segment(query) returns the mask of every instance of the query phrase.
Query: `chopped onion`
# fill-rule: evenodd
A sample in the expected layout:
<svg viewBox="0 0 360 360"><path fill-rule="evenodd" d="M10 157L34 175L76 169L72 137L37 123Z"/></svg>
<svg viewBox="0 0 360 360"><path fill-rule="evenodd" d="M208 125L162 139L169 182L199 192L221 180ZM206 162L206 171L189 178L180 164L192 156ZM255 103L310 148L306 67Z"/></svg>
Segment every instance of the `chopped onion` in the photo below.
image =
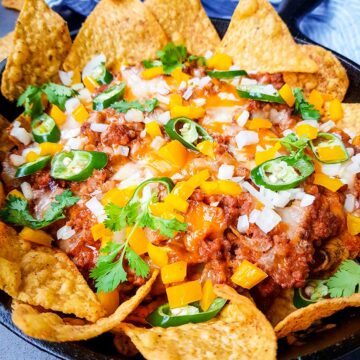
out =
<svg viewBox="0 0 360 360"><path fill-rule="evenodd" d="M22 182L24 183L21 183L20 187L23 194L26 199L29 200L33 199L33 193L31 185L27 182Z"/></svg>
<svg viewBox="0 0 360 360"><path fill-rule="evenodd" d="M31 143L32 139L32 138L31 134L27 132L24 128L20 127L13 127L10 132L10 135L15 138L23 144L25 145L29 145Z"/></svg>
<svg viewBox="0 0 360 360"><path fill-rule="evenodd" d="M182 90L181 91L186 89L187 85L185 81L182 81L179 86L178 90Z"/></svg>
<svg viewBox="0 0 360 360"><path fill-rule="evenodd" d="M129 155L130 149L128 146L119 145L121 146L116 147L116 152L120 155L127 157Z"/></svg>
<svg viewBox="0 0 360 360"><path fill-rule="evenodd" d="M263 187L260 187L260 194L264 196L264 198L268 200L274 207L278 207L282 208L286 206L289 202L291 199L291 193L287 191L280 191L278 192L267 189Z"/></svg>
<svg viewBox="0 0 360 360"><path fill-rule="evenodd" d="M268 207L273 208L273 206L271 202L270 202L258 191L249 183L245 181L242 183L241 184L242 189L248 192L259 201Z"/></svg>
<svg viewBox="0 0 360 360"><path fill-rule="evenodd" d="M237 226L237 230L241 233L246 233L249 227L249 220L247 215L243 215L238 218Z"/></svg>
<svg viewBox="0 0 360 360"><path fill-rule="evenodd" d="M87 102L91 102L91 100L92 100L90 91L86 88L84 88L79 91L79 93L78 98L83 101L89 103Z"/></svg>
<svg viewBox="0 0 360 360"><path fill-rule="evenodd" d="M90 128L92 131L101 133L107 130L108 126L107 124L97 123L91 123Z"/></svg>
<svg viewBox="0 0 360 360"><path fill-rule="evenodd" d="M287 136L291 134L296 133L294 131L290 129L285 129L287 130L284 130L282 134L285 136Z"/></svg>
<svg viewBox="0 0 360 360"><path fill-rule="evenodd" d="M143 112L137 109L130 109L126 112L125 117L125 119L130 122L143 122L144 118Z"/></svg>
<svg viewBox="0 0 360 360"><path fill-rule="evenodd" d="M105 214L104 206L99 201L96 197L92 197L90 200L85 203L85 205L90 211L93 215L97 217Z"/></svg>
<svg viewBox="0 0 360 360"><path fill-rule="evenodd" d="M260 214L260 210L254 209L250 214L249 219L249 223L255 223L257 219Z"/></svg>
<svg viewBox="0 0 360 360"><path fill-rule="evenodd" d="M249 118L250 114L249 111L245 110L238 116L237 121L238 125L242 127L244 127Z"/></svg>
<svg viewBox="0 0 360 360"><path fill-rule="evenodd" d="M87 63L82 72L82 79L83 79L88 76L91 76L95 68L97 67L102 63L106 63L106 59L105 55L101 54L95 56Z"/></svg>
<svg viewBox="0 0 360 360"><path fill-rule="evenodd" d="M220 92L218 95L220 99L225 100L229 100L236 101L237 99L232 93Z"/></svg>
<svg viewBox="0 0 360 360"><path fill-rule="evenodd" d="M157 95L156 96L156 97L160 102L168 105L170 102L170 97L168 96L164 96L159 94Z"/></svg>
<svg viewBox="0 0 360 360"><path fill-rule="evenodd" d="M20 127L21 125L21 123L17 120L15 120L12 124L14 128Z"/></svg>
<svg viewBox="0 0 360 360"><path fill-rule="evenodd" d="M269 208L265 207L260 213L257 217L255 223L264 233L267 233L271 231L274 227L280 223L282 219L281 218L275 211Z"/></svg>
<svg viewBox="0 0 360 360"><path fill-rule="evenodd" d="M211 202L210 205L212 207L217 207L218 206L220 202L218 201L214 201L216 202Z"/></svg>
<svg viewBox="0 0 360 360"><path fill-rule="evenodd" d="M333 128L334 126L335 128L335 122L331 120L330 120L326 122L321 124L319 128L319 130L323 132L327 132Z"/></svg>
<svg viewBox="0 0 360 360"><path fill-rule="evenodd" d="M9 157L10 161L12 164L12 165L16 166L20 166L25 163L25 158L23 156L14 154L11 154Z"/></svg>
<svg viewBox="0 0 360 360"><path fill-rule="evenodd" d="M259 140L258 133L254 131L242 130L244 131L240 131L235 137L235 140L238 148L241 149L245 146L255 144L259 142Z"/></svg>
<svg viewBox="0 0 360 360"><path fill-rule="evenodd" d="M156 151L160 149L165 143L166 142L164 138L160 136L156 136L152 141L150 145L150 147Z"/></svg>
<svg viewBox="0 0 360 360"><path fill-rule="evenodd" d="M212 81L211 77L210 76L206 76L202 78L201 78L199 82L199 87L202 88L203 88Z"/></svg>
<svg viewBox="0 0 360 360"><path fill-rule="evenodd" d="M185 100L189 100L193 93L193 89L192 87L188 87L190 88L186 88L188 89L184 92L183 97Z"/></svg>
<svg viewBox="0 0 360 360"><path fill-rule="evenodd" d="M301 125L308 125L313 127L319 129L319 122L315 120L304 120L299 122L296 124L296 128L297 127Z"/></svg>
<svg viewBox="0 0 360 360"><path fill-rule="evenodd" d="M156 92L161 95L168 95L170 93L170 89L166 82L167 81L162 80L158 82L156 86Z"/></svg>
<svg viewBox="0 0 360 360"><path fill-rule="evenodd" d="M233 165L228 165L224 164L220 166L218 172L218 179L227 180L231 179L233 176L235 168Z"/></svg>
<svg viewBox="0 0 360 360"><path fill-rule="evenodd" d="M57 230L57 239L60 240L66 240L70 238L74 235L75 235L75 230L71 227L66 225Z"/></svg>
<svg viewBox="0 0 360 360"><path fill-rule="evenodd" d="M207 59L209 59L213 56L213 52L211 50L207 50L204 55L205 59L209 60Z"/></svg>
<svg viewBox="0 0 360 360"><path fill-rule="evenodd" d="M73 85L70 87L74 90L78 91L85 88L85 87L83 83L78 83Z"/></svg>
<svg viewBox="0 0 360 360"><path fill-rule="evenodd" d="M65 103L66 114L71 115L74 110L81 104L79 100L80 99L74 98L69 98Z"/></svg>
<svg viewBox="0 0 360 360"><path fill-rule="evenodd" d="M329 176L334 176L338 175L342 166L339 162L338 164L321 164L321 171L325 174Z"/></svg>
<svg viewBox="0 0 360 360"><path fill-rule="evenodd" d="M345 210L350 213L354 211L355 206L355 202L356 200L354 195L352 194L347 194L346 197L344 205Z"/></svg>
<svg viewBox="0 0 360 360"><path fill-rule="evenodd" d="M240 67L236 65L231 65L233 66L230 66L229 70L231 71L236 70L237 71L242 69Z"/></svg>
<svg viewBox="0 0 360 360"><path fill-rule="evenodd" d="M204 105L205 105L206 101L206 99L202 98L196 98L198 99L193 99L193 103L197 106L201 106L200 107Z"/></svg>
<svg viewBox="0 0 360 360"><path fill-rule="evenodd" d="M241 85L256 85L258 83L257 80L244 77L242 77L241 81Z"/></svg>
<svg viewBox="0 0 360 360"><path fill-rule="evenodd" d="M65 72L60 70L59 73L59 77L64 86L70 86L72 82L72 78L74 73L73 71Z"/></svg>
<svg viewBox="0 0 360 360"><path fill-rule="evenodd" d="M158 120L160 123L161 124L165 125L170 119L171 118L170 111L165 111L167 112L164 112L158 116Z"/></svg>
<svg viewBox="0 0 360 360"><path fill-rule="evenodd" d="M356 135L357 134L349 129L345 129L347 128L343 129L343 130L351 139L352 140ZM338 134L333 134L336 135Z"/></svg>
<svg viewBox="0 0 360 360"><path fill-rule="evenodd" d="M347 153L349 157L352 157L354 154L354 149L350 147L346 148Z"/></svg>
<svg viewBox="0 0 360 360"><path fill-rule="evenodd" d="M62 130L61 133L61 139L67 140L71 138L73 138L79 136L81 132L80 128L74 128L76 129Z"/></svg>
<svg viewBox="0 0 360 360"><path fill-rule="evenodd" d="M198 87L200 83L200 78L202 77L194 77L189 80L188 81L188 85L192 87Z"/></svg>
<svg viewBox="0 0 360 360"><path fill-rule="evenodd" d="M77 150L81 149L82 145L82 139L80 137L76 137L74 138L70 138L67 142L65 146L65 150Z"/></svg>
<svg viewBox="0 0 360 360"><path fill-rule="evenodd" d="M304 207L312 205L315 199L315 196L308 194L304 193L303 197L300 203L300 207Z"/></svg>

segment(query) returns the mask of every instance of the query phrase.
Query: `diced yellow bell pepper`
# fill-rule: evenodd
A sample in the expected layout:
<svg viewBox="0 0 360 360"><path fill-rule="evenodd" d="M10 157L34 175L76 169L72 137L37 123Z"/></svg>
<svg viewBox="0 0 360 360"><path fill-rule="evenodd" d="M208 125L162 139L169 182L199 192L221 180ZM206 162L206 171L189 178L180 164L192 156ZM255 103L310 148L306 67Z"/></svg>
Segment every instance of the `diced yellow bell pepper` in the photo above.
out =
<svg viewBox="0 0 360 360"><path fill-rule="evenodd" d="M193 105L187 106L176 105L172 107L171 107L170 111L171 115L172 118L181 117L187 117L191 119L198 119L204 116L205 114L205 109L201 107L191 106Z"/></svg>
<svg viewBox="0 0 360 360"><path fill-rule="evenodd" d="M308 101L311 104L319 111L321 111L324 103L324 99L322 95L319 91L314 89L315 90L312 90L309 96Z"/></svg>
<svg viewBox="0 0 360 360"><path fill-rule="evenodd" d="M232 63L232 59L229 55L221 53L216 53L216 54L211 57L211 58L207 60L207 64L209 68L211 68L219 70L227 70L231 67Z"/></svg>
<svg viewBox="0 0 360 360"><path fill-rule="evenodd" d="M251 120L250 120L246 123L246 127L250 130L264 129L268 129L272 127L272 125L271 121L267 120L268 119L255 118Z"/></svg>
<svg viewBox="0 0 360 360"><path fill-rule="evenodd" d="M60 126L65 123L67 117L65 113L57 106L52 104L49 115L55 122L58 126Z"/></svg>
<svg viewBox="0 0 360 360"><path fill-rule="evenodd" d="M337 121L342 119L344 114L343 111L342 105L339 99L335 99L330 102L330 103L329 109L330 119L334 121Z"/></svg>
<svg viewBox="0 0 360 360"><path fill-rule="evenodd" d="M353 235L358 235L360 232L360 218L351 214L347 214L347 228L350 234Z"/></svg>
<svg viewBox="0 0 360 360"><path fill-rule="evenodd" d="M44 142L39 144L40 151L40 155L43 156L48 155L52 155L52 156L61 151L62 151L63 147L63 145L59 143Z"/></svg>
<svg viewBox="0 0 360 360"><path fill-rule="evenodd" d="M170 193L165 197L164 202L174 209L175 209L181 212L186 212L188 208L189 204L187 201L176 195L172 193Z"/></svg>
<svg viewBox="0 0 360 360"><path fill-rule="evenodd" d="M185 306L190 303L201 300L202 294L201 283L197 280L193 281L186 282L182 284L170 287L166 289L167 296L170 308L176 308Z"/></svg>
<svg viewBox="0 0 360 360"><path fill-rule="evenodd" d="M96 241L102 238L106 237L110 237L112 236L112 232L110 229L106 228L104 224L103 223L100 223L93 225L90 230L94 240Z"/></svg>
<svg viewBox="0 0 360 360"><path fill-rule="evenodd" d="M187 263L184 261L179 261L174 263L166 265L161 268L161 278L163 283L166 284L183 281L185 279L187 272Z"/></svg>
<svg viewBox="0 0 360 360"><path fill-rule="evenodd" d="M15 190L11 190L7 195L7 198L12 195L13 196L17 197L18 198L22 198L20 199L26 200L25 195L24 197L23 193L16 189L13 189Z"/></svg>
<svg viewBox="0 0 360 360"><path fill-rule="evenodd" d="M90 76L88 76L84 78L83 82L86 88L92 93L96 90L96 88L100 86L94 78Z"/></svg>
<svg viewBox="0 0 360 360"><path fill-rule="evenodd" d="M181 181L177 182L171 193L185 200L187 200L192 194L194 192L194 188L191 186L185 181Z"/></svg>
<svg viewBox="0 0 360 360"><path fill-rule="evenodd" d="M207 279L204 284L202 290L202 297L200 301L200 306L201 308L204 312L208 310L211 304L212 304L216 297L215 293L214 293L212 281L209 279Z"/></svg>
<svg viewBox="0 0 360 360"><path fill-rule="evenodd" d="M155 216L157 216L168 220L173 219L175 218L181 222L184 222L184 216L181 215L175 212L173 207L169 204L164 202L157 202L159 203L150 204L149 209L150 207L151 213Z"/></svg>
<svg viewBox="0 0 360 360"><path fill-rule="evenodd" d="M243 260L234 273L231 278L232 282L246 289L250 289L265 279L268 275L262 270L255 265L251 263L247 260Z"/></svg>
<svg viewBox="0 0 360 360"><path fill-rule="evenodd" d="M155 121L151 121L145 125L146 133L150 135L151 138L155 138L157 136L162 136L161 130L159 124Z"/></svg>
<svg viewBox="0 0 360 360"><path fill-rule="evenodd" d="M215 155L214 150L215 145L213 141L208 140L204 140L196 145L196 148L203 154L211 158L211 159L215 159Z"/></svg>
<svg viewBox="0 0 360 360"><path fill-rule="evenodd" d="M216 181L204 181L200 186L200 188L205 194L210 195L214 195L219 194L236 196L242 193L242 190L239 184L229 180L218 180Z"/></svg>
<svg viewBox="0 0 360 360"><path fill-rule="evenodd" d="M81 82L81 75L79 70L77 69L76 68L73 72L73 77L72 75L71 83L72 85L77 84Z"/></svg>
<svg viewBox="0 0 360 360"><path fill-rule="evenodd" d="M112 291L107 293L101 292L101 291L96 294L103 308L104 308L108 315L110 315L115 312L115 311L118 307L120 304L119 291L116 289Z"/></svg>
<svg viewBox="0 0 360 360"><path fill-rule="evenodd" d="M81 124L82 124L89 118L89 114L84 105L82 104L80 104L72 113L73 116L75 120Z"/></svg>
<svg viewBox="0 0 360 360"><path fill-rule="evenodd" d="M340 179L330 177L322 173L316 173L314 179L314 184L322 186L330 190L330 191L335 192L341 188L344 185Z"/></svg>
<svg viewBox="0 0 360 360"><path fill-rule="evenodd" d="M171 77L173 77L178 85L180 85L182 81L187 82L190 78L191 77L187 74L183 72L181 67L176 67L171 73Z"/></svg>
<svg viewBox="0 0 360 360"><path fill-rule="evenodd" d="M200 171L200 172L189 178L186 182L188 185L194 189L195 189L198 187L205 181L210 177L210 171L207 169L203 170Z"/></svg>
<svg viewBox="0 0 360 360"><path fill-rule="evenodd" d="M179 94L171 94L170 97L169 107L171 108L177 105L182 106L183 103L182 98Z"/></svg>
<svg viewBox="0 0 360 360"><path fill-rule="evenodd" d="M352 141L352 144L356 146L360 146L360 135L358 135L354 137Z"/></svg>
<svg viewBox="0 0 360 360"><path fill-rule="evenodd" d="M44 231L40 230L34 230L28 227L24 227L20 233L19 234L20 237L25 240L41 245L50 247L51 245L52 240L53 240L51 236Z"/></svg>
<svg viewBox="0 0 360 360"><path fill-rule="evenodd" d="M133 232L130 238L129 239L129 244L132 249L139 255L141 255L147 252L147 247L149 242L143 229L138 227L133 231ZM133 228L131 227L126 227L126 236L128 237Z"/></svg>
<svg viewBox="0 0 360 360"><path fill-rule="evenodd" d="M320 160L325 162L330 161L339 161L346 160L347 156L342 146L336 145L337 146L322 147L318 147L317 150L317 154Z"/></svg>
<svg viewBox="0 0 360 360"><path fill-rule="evenodd" d="M292 107L295 103L295 98L292 91L291 87L287 84L284 84L279 91L280 96L281 96L288 106Z"/></svg>
<svg viewBox="0 0 360 360"><path fill-rule="evenodd" d="M148 254L153 264L157 266L162 267L166 266L168 263L168 256L167 252L168 251L163 248L156 246L149 242L148 241L147 250Z"/></svg>
<svg viewBox="0 0 360 360"><path fill-rule="evenodd" d="M112 203L123 208L130 199L134 192L136 188L136 186L132 186L127 188L123 189L114 188L105 193L101 200L101 201L104 206L110 203Z"/></svg>
<svg viewBox="0 0 360 360"><path fill-rule="evenodd" d="M25 161L28 162L32 162L37 160L40 156L39 154L34 151L30 151L26 154L25 159Z"/></svg>
<svg viewBox="0 0 360 360"><path fill-rule="evenodd" d="M256 165L259 165L269 160L275 159L276 153L281 147L280 143L278 141L274 146L270 148L263 151L257 151L255 154L255 161Z"/></svg>
<svg viewBox="0 0 360 360"><path fill-rule="evenodd" d="M158 156L174 165L175 166L179 167L183 167L187 161L187 157L188 153L186 148L177 140L172 140L158 150Z"/></svg>
<svg viewBox="0 0 360 360"><path fill-rule="evenodd" d="M312 140L316 138L318 133L318 129L310 125L306 124L301 124L297 126L296 125L295 132L298 137L305 136L310 140Z"/></svg>
<svg viewBox="0 0 360 360"><path fill-rule="evenodd" d="M164 74L164 71L162 66L158 66L160 67L155 67L147 69L144 70L141 74L142 78L146 80L148 80L152 79L156 77Z"/></svg>

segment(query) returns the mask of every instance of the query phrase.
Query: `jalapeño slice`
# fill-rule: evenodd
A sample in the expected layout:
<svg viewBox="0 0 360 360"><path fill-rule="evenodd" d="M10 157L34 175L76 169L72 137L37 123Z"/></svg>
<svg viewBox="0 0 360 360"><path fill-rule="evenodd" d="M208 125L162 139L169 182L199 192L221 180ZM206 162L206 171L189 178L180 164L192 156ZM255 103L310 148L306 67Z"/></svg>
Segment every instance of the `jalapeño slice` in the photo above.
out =
<svg viewBox="0 0 360 360"><path fill-rule="evenodd" d="M325 298L328 296L328 288L325 284L325 280L316 280L308 279L304 287L294 289L293 303L296 308L300 308L305 307L316 302Z"/></svg>
<svg viewBox="0 0 360 360"><path fill-rule="evenodd" d="M247 74L248 73L244 70L228 70L224 71L218 70L210 70L206 72L210 77L218 79L231 79L235 77L242 76L246 76Z"/></svg>
<svg viewBox="0 0 360 360"><path fill-rule="evenodd" d="M237 92L240 97L245 98L266 102L273 102L283 104L286 102L282 98L277 90L271 85L255 84L257 85L241 85L237 87Z"/></svg>
<svg viewBox="0 0 360 360"><path fill-rule="evenodd" d="M48 115L44 113L33 120L31 124L32 129L32 133L34 137L34 140L38 143L48 142L57 143L60 139L61 135L60 130L53 119Z"/></svg>
<svg viewBox="0 0 360 360"><path fill-rule="evenodd" d="M46 155L46 156L39 157L37 160L24 164L19 167L18 168L16 172L15 177L18 178L30 175L38 171L43 169L50 161L51 160L51 156L50 155Z"/></svg>
<svg viewBox="0 0 360 360"><path fill-rule="evenodd" d="M105 84L110 84L113 79L113 75L107 70L104 62L102 62L94 69L92 73L92 77L100 84L104 85Z"/></svg>
<svg viewBox="0 0 360 360"><path fill-rule="evenodd" d="M125 87L125 83L120 83L120 84L110 87L106 90L98 95L93 99L93 109L99 111L109 107L115 102L119 100L124 95Z"/></svg>

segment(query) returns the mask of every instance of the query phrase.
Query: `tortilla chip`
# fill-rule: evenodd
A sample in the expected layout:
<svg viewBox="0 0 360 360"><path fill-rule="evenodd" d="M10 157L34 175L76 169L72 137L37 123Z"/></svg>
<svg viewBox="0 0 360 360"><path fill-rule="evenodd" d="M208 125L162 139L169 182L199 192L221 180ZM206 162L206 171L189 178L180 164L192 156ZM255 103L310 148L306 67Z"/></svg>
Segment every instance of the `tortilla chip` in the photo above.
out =
<svg viewBox="0 0 360 360"><path fill-rule="evenodd" d="M146 284L139 288L134 296L121 304L115 312L109 317L99 319L96 323L83 325L71 325L66 323L64 319L53 313L47 312L41 312L32 306L15 301L13 303L13 308L12 319L15 325L23 332L27 335L35 338L49 341L60 342L86 340L100 335L111 330L122 322L142 301L150 291L153 283L158 275L158 271L156 269Z"/></svg>
<svg viewBox="0 0 360 360"><path fill-rule="evenodd" d="M190 54L199 55L204 55L209 50L214 51L220 45L220 38L202 6L200 0L146 0L145 4L152 12L164 30L169 39L176 44L182 44L186 46Z"/></svg>
<svg viewBox="0 0 360 360"><path fill-rule="evenodd" d="M56 13L49 8L43 0L25 0L24 6L17 21L14 34L14 45L8 58L5 70L2 77L2 83L1 90L3 95L10 100L14 100L19 97L29 84L39 85L49 81L54 81L58 79L58 71L70 48L71 44L71 40L68 28L66 22Z"/></svg>
<svg viewBox="0 0 360 360"><path fill-rule="evenodd" d="M147 58L152 58L156 56L156 51L160 49L168 42L165 34L153 15L150 12L139 0L102 0L86 20L79 32L75 40L70 52L63 65L65 70L78 69L82 70L89 60L96 55L101 53L105 55L107 59L107 66L112 67L118 62L135 63Z"/></svg>
<svg viewBox="0 0 360 360"><path fill-rule="evenodd" d="M24 2L24 0L2 0L2 4L4 7L16 10L21 10Z"/></svg>
<svg viewBox="0 0 360 360"><path fill-rule="evenodd" d="M0 222L0 257L8 260L12 262L20 263L22 256L27 252L28 248L24 247L22 243L17 235L16 231L2 222Z"/></svg>
<svg viewBox="0 0 360 360"><path fill-rule="evenodd" d="M2 289L12 297L16 296L21 283L21 270L19 264L15 262L12 262L4 258L0 257L0 289Z"/></svg>
<svg viewBox="0 0 360 360"><path fill-rule="evenodd" d="M360 307L360 294L355 294L349 297L329 299L320 301L303 308L298 309L289 315L274 327L277 338L281 338L297 331L305 330L308 328L317 320L328 317L341 310L348 307Z"/></svg>
<svg viewBox="0 0 360 360"><path fill-rule="evenodd" d="M0 61L1 61L6 58L7 58L11 50L13 43L13 38L14 34L15 33L11 32L4 36L5 37L0 38Z"/></svg>
<svg viewBox="0 0 360 360"><path fill-rule="evenodd" d="M225 307L218 318L204 323L188 324L176 327L165 328L155 327L150 329L140 328L124 323L115 329L126 333L131 339L143 356L149 360L167 359L172 360L200 359L206 357L206 359L217 359L221 358L228 359L276 359L276 339L272 328L264 316L254 305L250 300L238 294L235 299L236 303L231 303Z"/></svg>
<svg viewBox="0 0 360 360"><path fill-rule="evenodd" d="M296 308L293 303L293 289L287 289L281 291L281 293L276 296L273 302L268 310L267 309L266 316L274 327L277 324L292 312L296 311Z"/></svg>
<svg viewBox="0 0 360 360"><path fill-rule="evenodd" d="M315 62L308 57L302 52L300 47L296 44L287 27L267 0L241 0L233 15L228 29L220 45L219 50L232 56L235 64L246 70L251 71L275 73L287 71L302 72L316 72L318 67Z"/></svg>
<svg viewBox="0 0 360 360"><path fill-rule="evenodd" d="M351 131L355 132L356 134L360 134L360 104L358 103L343 103L342 106L344 114L343 118L337 123L338 126L343 129L348 129Z"/></svg>
<svg viewBox="0 0 360 360"><path fill-rule="evenodd" d="M338 98L341 102L343 100L347 91L349 84L349 80L345 69L333 53L319 46L311 45L302 45L301 48L303 52L318 64L319 68L317 72L313 74L297 73L284 73L284 80L292 87L299 87L303 89L306 96L308 96L313 89L315 89L321 92L329 95L334 98Z"/></svg>

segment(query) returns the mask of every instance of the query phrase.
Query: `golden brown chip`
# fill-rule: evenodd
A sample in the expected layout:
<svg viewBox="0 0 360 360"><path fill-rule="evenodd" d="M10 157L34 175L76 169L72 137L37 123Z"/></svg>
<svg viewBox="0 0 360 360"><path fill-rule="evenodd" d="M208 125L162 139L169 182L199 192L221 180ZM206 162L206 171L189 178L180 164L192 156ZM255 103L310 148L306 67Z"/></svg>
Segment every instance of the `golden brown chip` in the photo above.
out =
<svg viewBox="0 0 360 360"><path fill-rule="evenodd" d="M164 30L169 39L176 44L181 44L185 45L191 54L200 55L204 55L208 49L213 51L220 45L220 39L216 31L201 4L200 0L146 0L145 4L152 12Z"/></svg>
<svg viewBox="0 0 360 360"><path fill-rule="evenodd" d="M20 11L22 8L24 1L25 0L2 0L2 4L4 7L13 9L18 10Z"/></svg>
<svg viewBox="0 0 360 360"><path fill-rule="evenodd" d="M293 304L293 289L285 289L287 290L282 290L280 294L276 296L273 302L268 310L267 309L266 315L272 325L274 326L277 324L287 316L294 311L296 311L296 307Z"/></svg>
<svg viewBox="0 0 360 360"><path fill-rule="evenodd" d="M355 294L349 297L343 298L326 299L297 310L292 313L275 326L275 332L277 337L280 338L284 337L294 332L304 330L308 328L317 320L328 317L340 310L349 307L360 307L360 294Z"/></svg>
<svg viewBox="0 0 360 360"><path fill-rule="evenodd" d="M155 327L150 329L140 328L124 323L117 327L117 330L125 332L145 358L151 360L166 359L170 360L187 359L198 359L202 358L211 359L276 359L276 339L272 328L264 316L249 299L239 295L232 296L236 303L231 303L226 306L218 318L204 323L188 324L176 327L165 328ZM230 293L226 288L223 293Z"/></svg>
<svg viewBox="0 0 360 360"><path fill-rule="evenodd" d="M139 0L102 0L86 20L76 38L70 52L63 65L66 70L69 70L77 68L81 70L93 56L101 53L105 55L107 59L107 64L110 68L118 62L122 62L135 63L147 58L155 57L156 51L162 48L166 44L167 39L165 34L153 15L150 12Z"/></svg>
<svg viewBox="0 0 360 360"><path fill-rule="evenodd" d="M1 61L6 58L9 54L11 50L13 42L13 37L14 33L12 32L11 32L4 36L5 37L0 38L0 61Z"/></svg>
<svg viewBox="0 0 360 360"><path fill-rule="evenodd" d="M0 289L2 289L12 297L16 296L21 283L21 271L20 266L17 262L12 262L4 258L0 257Z"/></svg>
<svg viewBox="0 0 360 360"><path fill-rule="evenodd" d="M15 230L2 222L0 222L0 257L8 260L12 262L20 263L22 256L27 252L28 248L24 248Z"/></svg>
<svg viewBox="0 0 360 360"><path fill-rule="evenodd" d="M360 104L358 103L343 103L342 106L344 114L343 118L337 123L338 126L343 129L348 129L356 133L357 135L360 134Z"/></svg>
<svg viewBox="0 0 360 360"><path fill-rule="evenodd" d="M24 6L17 21L14 34L14 45L8 58L5 70L2 77L2 83L1 90L3 95L10 100L16 100L28 85L39 85L49 81L53 81L58 79L58 71L70 48L71 44L71 40L68 28L66 22L56 13L49 8L43 0L25 0Z"/></svg>
<svg viewBox="0 0 360 360"><path fill-rule="evenodd" d="M311 45L302 45L301 48L303 52L318 64L319 68L317 72L313 74L299 73L300 72L292 73L284 73L284 80L292 87L299 87L303 89L306 96L308 96L313 89L315 89L321 92L329 95L334 98L338 98L341 102L343 100L347 91L349 84L349 80L345 69L335 55L329 51L319 46Z"/></svg>
<svg viewBox="0 0 360 360"><path fill-rule="evenodd" d="M274 73L287 71L304 72L316 72L318 67L314 61L313 61L302 52L300 47L296 44L288 29L269 2L266 0L241 0L234 13L228 29L220 45L219 50L232 56L235 64L246 70L254 70L258 72L265 72Z"/></svg>
<svg viewBox="0 0 360 360"><path fill-rule="evenodd" d="M95 337L111 330L118 325L137 307L150 291L153 283L158 275L158 271L156 269L146 284L139 288L134 296L128 300L122 303L114 313L108 317L99 319L96 323L83 325L72 325L68 324L56 314L48 312L41 312L32 306L15 301L13 303L13 308L12 319L15 325L23 332L27 335L36 338L49 341L61 342L85 340Z"/></svg>

